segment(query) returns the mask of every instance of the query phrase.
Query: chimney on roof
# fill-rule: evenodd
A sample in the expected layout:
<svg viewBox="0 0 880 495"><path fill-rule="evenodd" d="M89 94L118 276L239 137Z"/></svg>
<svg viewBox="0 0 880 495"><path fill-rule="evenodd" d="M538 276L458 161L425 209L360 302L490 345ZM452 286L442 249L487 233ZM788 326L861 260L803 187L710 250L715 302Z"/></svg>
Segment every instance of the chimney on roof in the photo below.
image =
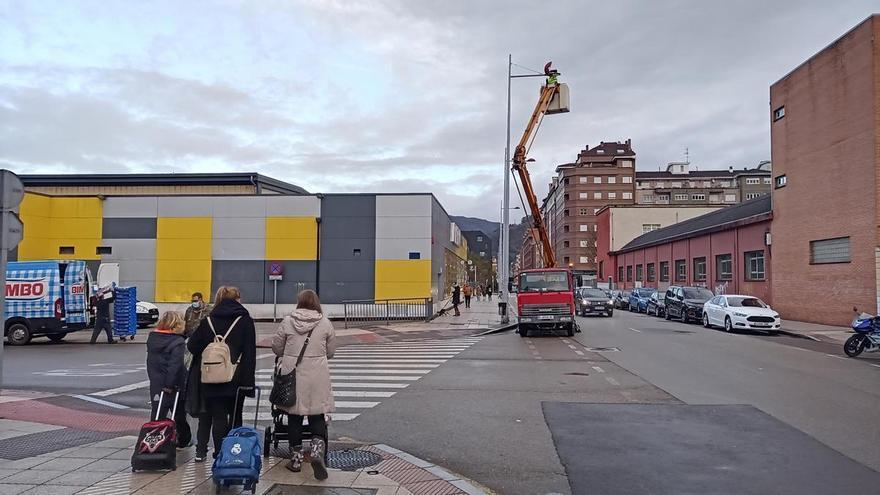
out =
<svg viewBox="0 0 880 495"><path fill-rule="evenodd" d="M729 166L729 172L732 173L733 171L733 166Z"/></svg>
<svg viewBox="0 0 880 495"><path fill-rule="evenodd" d="M629 137L625 142L625 143L627 147L631 147L631 140Z"/></svg>

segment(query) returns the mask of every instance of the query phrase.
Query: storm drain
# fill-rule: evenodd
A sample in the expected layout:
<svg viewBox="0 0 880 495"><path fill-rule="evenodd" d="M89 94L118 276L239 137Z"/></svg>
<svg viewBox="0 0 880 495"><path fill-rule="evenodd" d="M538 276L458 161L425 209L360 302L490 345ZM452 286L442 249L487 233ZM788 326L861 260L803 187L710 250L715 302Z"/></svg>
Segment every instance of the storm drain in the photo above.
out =
<svg viewBox="0 0 880 495"><path fill-rule="evenodd" d="M332 468L339 469L345 471L355 471L359 469L369 467L378 464L382 459L381 455L372 452L361 450L346 449L344 450L333 450L328 453L328 466Z"/></svg>
<svg viewBox="0 0 880 495"><path fill-rule="evenodd" d="M591 352L619 352L620 349L616 347L588 347L587 350Z"/></svg>

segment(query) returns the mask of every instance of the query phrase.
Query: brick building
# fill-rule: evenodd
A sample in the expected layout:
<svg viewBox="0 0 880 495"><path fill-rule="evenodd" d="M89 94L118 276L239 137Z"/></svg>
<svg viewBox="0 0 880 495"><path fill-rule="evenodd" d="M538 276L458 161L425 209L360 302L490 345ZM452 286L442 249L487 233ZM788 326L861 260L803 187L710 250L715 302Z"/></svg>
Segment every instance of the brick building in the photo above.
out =
<svg viewBox="0 0 880 495"><path fill-rule="evenodd" d="M880 83L880 15L873 15L796 68L770 87L771 144L774 178L772 241L774 252L772 290L777 295L775 307L787 318L839 325L849 323L854 305L867 312L880 312L880 237L878 209L880 196Z"/></svg>
<svg viewBox="0 0 880 495"><path fill-rule="evenodd" d="M693 170L691 164L686 162L677 162L669 163L665 171L636 171L636 203L648 205L730 205L756 198L770 193L772 179L771 162L763 161L755 168L708 170Z"/></svg>
<svg viewBox="0 0 880 495"><path fill-rule="evenodd" d="M547 196L542 204L542 211L556 256L558 265L572 268L576 273L594 275L597 270L596 234L597 230L596 215L601 208L609 204L633 204L635 189L634 183L636 154L631 148L631 139L624 142L603 142L592 148L588 147L580 152L575 162L558 166Z"/></svg>
<svg viewBox="0 0 880 495"><path fill-rule="evenodd" d="M544 266L543 259L543 250L538 236L537 229L531 228L525 230L519 255L519 268L523 270L528 269L540 268Z"/></svg>

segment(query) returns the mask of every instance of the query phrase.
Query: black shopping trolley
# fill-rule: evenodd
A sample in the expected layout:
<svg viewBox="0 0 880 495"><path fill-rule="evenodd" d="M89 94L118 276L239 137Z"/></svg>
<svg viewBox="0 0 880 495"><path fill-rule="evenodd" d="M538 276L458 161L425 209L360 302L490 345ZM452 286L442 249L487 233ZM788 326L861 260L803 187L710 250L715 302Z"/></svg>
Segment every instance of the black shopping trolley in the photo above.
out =
<svg viewBox="0 0 880 495"><path fill-rule="evenodd" d="M270 408L272 419L272 424L265 427L264 436L263 453L264 457L269 457L272 452L278 450L280 443L289 441L287 413L274 404L270 404ZM305 423L302 436L303 440L311 440L312 436L311 428ZM278 373L278 362L280 358L276 357L272 379L274 384L276 374Z"/></svg>

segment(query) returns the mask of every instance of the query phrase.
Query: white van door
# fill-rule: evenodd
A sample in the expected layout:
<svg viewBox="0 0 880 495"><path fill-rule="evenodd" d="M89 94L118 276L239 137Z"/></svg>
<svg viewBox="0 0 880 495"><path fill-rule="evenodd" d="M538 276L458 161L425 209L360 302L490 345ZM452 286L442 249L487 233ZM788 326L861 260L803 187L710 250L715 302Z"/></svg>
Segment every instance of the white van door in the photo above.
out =
<svg viewBox="0 0 880 495"><path fill-rule="evenodd" d="M120 274L120 268L118 263L101 263L98 269L97 276L97 285L99 289L109 287L114 283L119 286Z"/></svg>

